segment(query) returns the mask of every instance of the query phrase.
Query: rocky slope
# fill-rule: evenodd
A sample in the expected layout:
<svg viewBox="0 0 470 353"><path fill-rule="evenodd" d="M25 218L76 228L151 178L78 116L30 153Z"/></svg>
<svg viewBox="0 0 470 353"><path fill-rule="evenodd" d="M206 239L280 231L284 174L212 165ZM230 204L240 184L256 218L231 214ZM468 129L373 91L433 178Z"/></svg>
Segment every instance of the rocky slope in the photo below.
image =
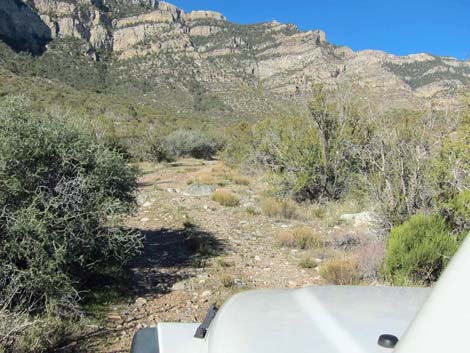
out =
<svg viewBox="0 0 470 353"><path fill-rule="evenodd" d="M124 93L130 87L157 100L164 100L175 109L182 109L223 112L262 111L273 108L273 102L279 103L279 97L300 103L307 97L312 83L320 82L331 86L346 85L357 93L379 99L389 105L409 106L426 101L444 105L452 102L456 91L465 85L470 77L470 62L424 54L401 57L373 50L355 52L348 48L331 45L322 31L301 32L297 27L276 22L248 25L238 25L230 22L221 14L209 11L195 11L188 13L166 2L151 0L4 0L0 5L0 38L16 50L26 50L38 54L49 40L61 40L73 37L84 43L83 52L97 61L105 61L110 88L119 87ZM187 108L183 102L192 101Z"/></svg>

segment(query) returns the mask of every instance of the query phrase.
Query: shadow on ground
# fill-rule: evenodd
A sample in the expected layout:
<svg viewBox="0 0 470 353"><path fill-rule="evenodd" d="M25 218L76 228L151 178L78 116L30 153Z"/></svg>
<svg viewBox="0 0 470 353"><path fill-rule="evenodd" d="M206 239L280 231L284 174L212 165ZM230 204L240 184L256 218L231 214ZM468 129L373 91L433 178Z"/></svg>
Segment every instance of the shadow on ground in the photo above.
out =
<svg viewBox="0 0 470 353"><path fill-rule="evenodd" d="M132 302L137 296L158 295L168 293L174 284L195 275L198 268L204 267L206 262L212 257L222 254L226 248L226 244L215 237L209 232L204 231L190 223L186 223L182 229L138 230L145 236L143 252L131 262L125 271L107 274L103 274L95 281L100 283L89 292L84 304L87 315L98 318L107 316L110 303L126 301ZM68 344L54 351L64 353L83 353L96 350L95 345L104 337L112 337L127 328L115 329L110 329L103 326L91 330L87 333L67 339Z"/></svg>
<svg viewBox="0 0 470 353"><path fill-rule="evenodd" d="M202 230L190 223L186 223L182 229L138 230L145 236L143 252L129 265L134 277L134 287L131 291L137 295L156 294L163 294L168 292L175 283L191 277L194 273L196 268L204 267L206 262L212 257L220 255L224 250L225 244L211 233Z"/></svg>

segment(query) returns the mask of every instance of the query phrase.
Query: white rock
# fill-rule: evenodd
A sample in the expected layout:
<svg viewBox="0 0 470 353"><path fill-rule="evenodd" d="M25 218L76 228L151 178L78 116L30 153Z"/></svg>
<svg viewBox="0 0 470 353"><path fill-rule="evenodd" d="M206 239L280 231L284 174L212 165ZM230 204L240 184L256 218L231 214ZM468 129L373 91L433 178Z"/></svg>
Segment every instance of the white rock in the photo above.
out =
<svg viewBox="0 0 470 353"><path fill-rule="evenodd" d="M183 282L176 282L176 284L175 282L171 288L172 291L181 291L185 289L185 283Z"/></svg>
<svg viewBox="0 0 470 353"><path fill-rule="evenodd" d="M364 225L371 224L374 220L374 216L372 212L360 212L362 213L350 214L343 214L340 218L342 221L351 222L355 225Z"/></svg>
<svg viewBox="0 0 470 353"><path fill-rule="evenodd" d="M143 306L147 304L147 300L145 298L141 297L140 297L136 299L135 303L139 306Z"/></svg>
<svg viewBox="0 0 470 353"><path fill-rule="evenodd" d="M205 291L200 295L204 298L208 297L212 295L212 291L208 290Z"/></svg>

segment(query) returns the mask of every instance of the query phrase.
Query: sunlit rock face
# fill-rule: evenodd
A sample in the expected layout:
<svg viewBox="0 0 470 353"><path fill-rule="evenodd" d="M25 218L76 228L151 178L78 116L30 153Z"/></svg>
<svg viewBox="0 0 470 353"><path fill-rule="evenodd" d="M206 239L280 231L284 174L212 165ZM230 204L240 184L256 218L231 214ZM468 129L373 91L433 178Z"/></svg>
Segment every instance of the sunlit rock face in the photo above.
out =
<svg viewBox="0 0 470 353"><path fill-rule="evenodd" d="M399 57L384 52L371 50L355 52L346 47L336 46L328 42L325 33L319 30L302 32L294 25L273 22L250 25L238 25L231 22L222 14L211 11L195 11L187 13L168 2L149 0L1 0L0 5L0 38L16 50L24 50L39 54L46 49L46 45L51 39L76 38L86 43L86 54L98 60L102 57L112 58L113 67L121 76L144 81L150 86L176 87L185 92L195 88L194 81L205 92L215 92L233 109L248 103L240 103L243 97L239 96L236 104L227 92L250 90L250 100L256 90L260 96L282 97L301 102L308 98L313 83L320 83L332 87L345 86L358 95L392 106L414 106L418 103L432 101L434 105L444 107L454 101L456 94L470 79L470 62L421 54ZM252 103L262 107L261 98Z"/></svg>

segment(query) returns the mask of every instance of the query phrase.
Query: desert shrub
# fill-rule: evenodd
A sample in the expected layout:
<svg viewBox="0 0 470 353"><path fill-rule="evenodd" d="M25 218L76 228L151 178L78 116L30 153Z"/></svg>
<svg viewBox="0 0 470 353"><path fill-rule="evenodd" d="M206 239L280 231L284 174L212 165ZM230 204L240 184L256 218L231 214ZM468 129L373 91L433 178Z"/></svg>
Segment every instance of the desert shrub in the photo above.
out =
<svg viewBox="0 0 470 353"><path fill-rule="evenodd" d="M298 264L299 267L305 269L312 269L317 267L318 265L316 261L312 258L310 256L306 256L301 259Z"/></svg>
<svg viewBox="0 0 470 353"><path fill-rule="evenodd" d="M310 117L318 134L318 144L320 151L319 160L317 164L319 169L315 176L316 180L314 183L305 183L304 192L309 199L325 198L330 199L339 199L349 192L351 188L357 184L357 174L362 171L361 164L356 151L366 142L365 138L369 129L364 120L359 116L362 114L360 106L348 87L341 88L334 92L328 91L320 85L313 85L313 97L309 104Z"/></svg>
<svg viewBox="0 0 470 353"><path fill-rule="evenodd" d="M0 269L0 298L9 298L8 310L27 310L29 314L42 313L53 302L59 303L58 307L73 307L78 297L78 293L88 280L104 268L113 265L123 265L137 253L141 245L140 235L120 228L120 216L129 213L134 205L133 193L136 188L136 171L127 165L123 156L99 143L92 134L85 131L77 124L60 116L48 114L37 115L29 113L27 104L20 99L8 99L0 104L0 210L0 257L2 265Z"/></svg>
<svg viewBox="0 0 470 353"><path fill-rule="evenodd" d="M470 191L463 191L456 196L448 202L443 204L441 207L443 216L449 225L452 229L453 234L459 234L470 231Z"/></svg>
<svg viewBox="0 0 470 353"><path fill-rule="evenodd" d="M352 258L346 258L342 259L338 258L334 258L326 261L321 265L319 273L324 279L330 283L337 285L356 285L361 281L360 272L358 266L357 260Z"/></svg>
<svg viewBox="0 0 470 353"><path fill-rule="evenodd" d="M392 227L403 223L420 210L433 208L438 200L440 185L445 177L434 178L435 171L435 159L439 156L444 138L452 132L452 117L445 116L430 112L395 111L384 114L370 116L371 133L368 142L359 152L360 158L367 167L367 184L370 195L376 202L377 207L376 211L383 229L387 231Z"/></svg>
<svg viewBox="0 0 470 353"><path fill-rule="evenodd" d="M470 95L467 94L463 101L464 107L459 117L458 125L451 134L448 134L445 139L439 155L435 160L433 164L433 172L434 182L438 185L439 195L439 199L446 201L451 199L461 192L470 191Z"/></svg>
<svg viewBox="0 0 470 353"><path fill-rule="evenodd" d="M310 227L302 226L298 226L287 230L285 230L277 234L277 239L278 243L282 246L303 249L314 249L319 248L325 245L325 239Z"/></svg>
<svg viewBox="0 0 470 353"><path fill-rule="evenodd" d="M256 208L250 206L245 209L246 213L250 216L253 216L258 215L258 212Z"/></svg>
<svg viewBox="0 0 470 353"><path fill-rule="evenodd" d="M162 139L159 137L154 137L152 141L149 142L148 147L147 155L150 160L156 162L174 162L177 156L172 152L174 151L169 151L164 139Z"/></svg>
<svg viewBox="0 0 470 353"><path fill-rule="evenodd" d="M231 288L235 286L236 283L235 282L234 278L231 276L223 276L221 280L223 287L227 288Z"/></svg>
<svg viewBox="0 0 470 353"><path fill-rule="evenodd" d="M211 197L213 201L217 202L223 206L230 207L235 207L239 205L240 201L238 197L231 192L230 191L219 189L221 190L216 190L212 195L212 197Z"/></svg>
<svg viewBox="0 0 470 353"><path fill-rule="evenodd" d="M339 94L327 91L320 86L313 86L313 98L309 106L311 115L307 117L284 117L276 119L268 119L255 126L256 153L258 161L273 173L273 181L281 196L292 196L297 200L339 199L345 195L357 181L361 168L356 152L356 146L363 143L365 129L360 124L364 121L359 119L357 106L350 97L345 98Z"/></svg>
<svg viewBox="0 0 470 353"><path fill-rule="evenodd" d="M185 157L191 157L203 159L211 159L217 151L221 148L221 145L212 138L203 133L189 130L177 130L167 136L164 141L162 147L168 158Z"/></svg>
<svg viewBox="0 0 470 353"><path fill-rule="evenodd" d="M24 312L12 311L4 311L0 310L0 351L8 353L21 352L46 352L53 351L57 346L65 345L70 334L80 332L78 313L71 315L70 311L66 313L55 305L49 305L40 318L25 314Z"/></svg>
<svg viewBox="0 0 470 353"><path fill-rule="evenodd" d="M291 200L287 199L265 198L261 200L260 205L263 214L269 217L283 219L292 219L296 218L297 214L297 206L295 202Z"/></svg>
<svg viewBox="0 0 470 353"><path fill-rule="evenodd" d="M436 280L447 264L457 249L458 243L456 238L451 235L451 229L446 223L444 219L438 215L433 215L417 214L401 225L392 228L387 246L387 252L385 262L385 273L388 279L393 283L398 285L412 282L415 283L427 284Z"/></svg>
<svg viewBox="0 0 470 353"><path fill-rule="evenodd" d="M226 144L222 153L222 157L227 164L232 165L240 166L245 169L252 168L256 161L257 139L255 136L255 127L245 122L244 122L227 129L226 134L228 136Z"/></svg>

